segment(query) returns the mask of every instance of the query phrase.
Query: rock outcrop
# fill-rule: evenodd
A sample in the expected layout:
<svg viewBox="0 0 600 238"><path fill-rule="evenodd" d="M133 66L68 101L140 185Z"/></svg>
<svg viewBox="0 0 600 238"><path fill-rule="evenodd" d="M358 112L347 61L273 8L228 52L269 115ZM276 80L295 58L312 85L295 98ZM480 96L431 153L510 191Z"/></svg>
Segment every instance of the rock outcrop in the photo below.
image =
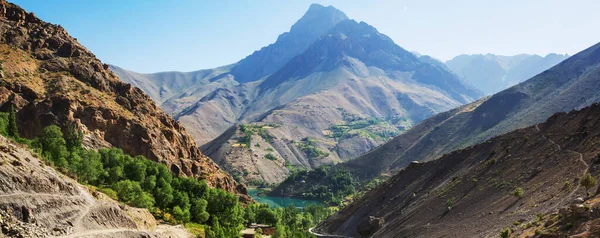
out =
<svg viewBox="0 0 600 238"><path fill-rule="evenodd" d="M154 102L140 90L128 84L124 83L90 52L73 38L60 26L45 22L15 5L0 0L0 56L2 76L0 80L0 110L7 111L12 104L17 109L21 135L29 138L37 136L43 127L54 124L61 126L72 123L85 133L84 144L89 148L107 147L111 146L116 147L133 156L142 155L152 160L166 164L175 175L190 176L206 180L209 185L241 194L242 198L247 198L245 188L235 182L233 178L219 168L212 160L201 153L192 139L182 126L156 106Z"/></svg>
<svg viewBox="0 0 600 238"><path fill-rule="evenodd" d="M188 235L178 236L170 236L159 229L156 221L148 210L129 207L118 203L93 189L80 185L75 181L57 172L20 145L14 144L0 135L0 237L47 237L51 236L64 237L189 237ZM185 230L180 230L180 234L186 234ZM172 231L177 227L170 227Z"/></svg>

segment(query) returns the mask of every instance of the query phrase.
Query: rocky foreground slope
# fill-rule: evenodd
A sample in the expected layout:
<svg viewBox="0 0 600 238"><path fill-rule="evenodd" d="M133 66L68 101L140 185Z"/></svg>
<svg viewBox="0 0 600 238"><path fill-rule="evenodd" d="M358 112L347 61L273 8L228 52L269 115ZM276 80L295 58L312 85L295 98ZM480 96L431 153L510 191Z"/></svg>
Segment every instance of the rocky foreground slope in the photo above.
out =
<svg viewBox="0 0 600 238"><path fill-rule="evenodd" d="M57 172L21 145L14 144L0 135L0 237L47 237L51 236L64 237L190 237L185 229L163 225L159 226L148 210L135 208L123 205L92 189L81 185L75 181Z"/></svg>
<svg viewBox="0 0 600 238"><path fill-rule="evenodd" d="M210 185L246 196L245 187L237 185L233 178L223 171L211 160L200 152L195 143L182 126L157 107L154 102L139 89L123 82L90 52L66 32L61 26L48 23L41 20L17 6L2 0L0 4L0 59L1 63L0 86L0 110L7 111L14 105L17 112L21 136L31 138L37 136L43 127L54 124L62 126L73 124L85 134L84 143L88 148L117 147L131 155L142 155L150 159L166 164L174 174L195 177L206 180Z"/></svg>
<svg viewBox="0 0 600 238"><path fill-rule="evenodd" d="M368 192L364 196L329 218L317 227L318 233L345 235L356 237L497 237L502 229L509 228L513 230L509 233L540 237L544 235L572 235L578 237L600 237L600 213L596 212L600 207L597 184L589 184L590 197L586 197L586 188L579 181L588 174L597 179L600 175L600 105L596 104L581 110L556 114L543 123L496 137L474 146L453 152L433 161L422 163L413 163L380 186Z"/></svg>

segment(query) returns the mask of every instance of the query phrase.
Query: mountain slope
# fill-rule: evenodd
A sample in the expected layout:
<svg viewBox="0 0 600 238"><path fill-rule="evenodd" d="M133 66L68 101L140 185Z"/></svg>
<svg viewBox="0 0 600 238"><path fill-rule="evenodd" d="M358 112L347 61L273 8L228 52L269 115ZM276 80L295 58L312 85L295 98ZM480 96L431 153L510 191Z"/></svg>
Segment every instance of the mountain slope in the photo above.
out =
<svg viewBox="0 0 600 238"><path fill-rule="evenodd" d="M255 81L271 74L278 70L292 58L301 53L323 34L324 34L341 21L348 19L344 13L331 6L327 7L317 4L312 4L307 12L291 27L290 31L280 35L275 43L268 46L264 47L238 62L232 69L231 73L239 83Z"/></svg>
<svg viewBox="0 0 600 238"><path fill-rule="evenodd" d="M473 100L477 98L478 92L441 67L423 62L407 51L396 45L386 36L364 22L359 23L347 19L339 24L276 72L261 81L218 90L208 95L193 106L181 112L175 117L190 128L192 134L199 134L208 127L225 129L238 121L263 125L279 125L268 130L276 143L283 142L286 146L274 144L270 145L292 166L310 168L325 164L335 163L353 158L379 145L416 123L432 115ZM305 153L288 153L297 149ZM251 144L249 149L259 150Z"/></svg>
<svg viewBox="0 0 600 238"><path fill-rule="evenodd" d="M151 213L145 209L133 208L119 203L98 192L92 190L57 172L20 145L15 144L0 135L0 228L0 237L59 237L63 236L74 237L185 237L189 236L176 236L159 231L171 230L176 228L164 225L159 226ZM184 234L188 232L181 230Z"/></svg>
<svg viewBox="0 0 600 238"><path fill-rule="evenodd" d="M15 5L2 1L0 5L0 45L2 68L0 83L0 110L8 112L13 105L17 111L21 136L32 138L39 135L43 127L54 124L62 126L73 124L84 133L84 143L88 148L117 147L131 155L142 155L150 159L166 164L174 174L206 179L210 185L245 195L245 187L237 185L235 181L212 161L201 153L192 139L180 124L164 113L141 90L123 82L90 52L69 35L62 27L44 22Z"/></svg>
<svg viewBox="0 0 600 238"><path fill-rule="evenodd" d="M554 113L581 108L600 101L600 43L573 56L550 69L520 84L489 97L450 111L433 116L381 146L351 161L339 165L335 168L348 170L360 181L367 181L382 175L393 174L406 166L412 161L426 161L436 159L443 155L452 151L474 145L492 137L520 128L530 126L543 121ZM297 188L297 183L291 180L274 190L274 195L297 196L307 191ZM309 181L316 187L325 181Z"/></svg>
<svg viewBox="0 0 600 238"><path fill-rule="evenodd" d="M585 197L586 189L578 182L586 173L596 177L600 174L598 167L600 149L597 145L600 134L600 105L596 104L578 111L556 114L542 124L522 129L488 140L483 143L447 154L436 160L424 163L413 163L380 186L368 192L362 197L317 226L319 233L346 235L357 237L497 237L501 229L510 227L514 230L526 229L532 226L539 226L540 234L554 231L543 227L551 225L552 221L543 226L536 214L549 214L572 203L578 197ZM588 237L594 237L600 234L583 219L571 224L581 228L567 231L571 235L587 233ZM567 212L563 219L574 219ZM590 191L597 190L595 184ZM586 213L580 213L584 219ZM594 221L595 227L599 221Z"/></svg>
<svg viewBox="0 0 600 238"><path fill-rule="evenodd" d="M341 162L358 156L381 144L425 118L479 98L480 92L462 81L440 64L422 60L394 43L391 39L366 23L346 19L345 15L335 8L312 5L305 15L292 27L289 33L282 34L277 41L233 65L231 71L218 76L214 82L220 82L225 79L240 82L218 88L208 93L195 93L189 89L163 103L162 107L172 104L178 104L177 109L172 112L176 120L184 124L198 143L218 154L211 154L223 167L228 168L242 160L241 164L251 165L256 151L268 152L247 142L244 155L238 154L232 146L244 132L229 133L232 137L227 139L219 138L226 150L214 141L224 132L236 124L250 124L265 129L272 139L264 145L275 150L272 154L286 163L278 163L279 167L269 171L279 171L267 183L280 182L288 171L284 165L310 169L321 165ZM247 174L242 168L228 172ZM239 68L247 68L241 79ZM234 153L238 159L227 158ZM248 80L249 75L255 75L253 80ZM253 175L245 180L254 180ZM240 66L250 64L254 67Z"/></svg>
<svg viewBox="0 0 600 238"><path fill-rule="evenodd" d="M446 62L447 66L461 77L479 89L490 95L517 84L536 75L566 59L569 55L549 54L544 57L533 55L522 54L513 56L506 56L487 54L485 55L460 55Z"/></svg>

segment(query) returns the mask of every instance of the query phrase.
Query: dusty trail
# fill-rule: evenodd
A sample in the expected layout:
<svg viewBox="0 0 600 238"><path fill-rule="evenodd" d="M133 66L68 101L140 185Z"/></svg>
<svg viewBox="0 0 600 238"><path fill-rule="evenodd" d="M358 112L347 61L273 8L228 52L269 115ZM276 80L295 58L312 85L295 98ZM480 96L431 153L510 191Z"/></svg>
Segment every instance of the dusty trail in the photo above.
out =
<svg viewBox="0 0 600 238"><path fill-rule="evenodd" d="M353 238L348 236L332 235L320 234L313 231L314 227L308 229L309 233L311 233L311 234L321 238Z"/></svg>
<svg viewBox="0 0 600 238"><path fill-rule="evenodd" d="M114 229L109 229L91 230L80 232L78 232L63 236L53 236L59 238L70 238L81 237L99 235L106 235L115 233L128 232L137 232L135 233L146 232L142 230L133 229L121 228L118 228Z"/></svg>
<svg viewBox="0 0 600 238"><path fill-rule="evenodd" d="M564 150L564 151L577 154L578 156L578 161L582 163L585 167L585 168L580 178L584 176L588 173L589 169L589 165L588 164L583 158L583 154L579 152L571 150ZM547 137L542 133L542 137L547 140L558 148L558 150L563 150L562 147L551 139ZM580 183L577 183L576 187L569 193L568 197L572 197L580 188L581 187ZM540 133L541 131L538 126L539 125L535 125L536 130ZM554 208L559 205L557 203L554 207Z"/></svg>

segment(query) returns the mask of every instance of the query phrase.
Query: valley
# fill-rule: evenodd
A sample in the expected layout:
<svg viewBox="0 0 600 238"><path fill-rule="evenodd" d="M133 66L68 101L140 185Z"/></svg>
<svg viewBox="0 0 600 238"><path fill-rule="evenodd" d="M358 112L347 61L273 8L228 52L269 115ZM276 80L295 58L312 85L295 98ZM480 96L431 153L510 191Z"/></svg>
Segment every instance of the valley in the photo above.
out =
<svg viewBox="0 0 600 238"><path fill-rule="evenodd" d="M378 146L430 116L476 100L483 95L480 91L462 81L453 73L436 63L422 60L394 43L391 39L367 23L351 20L336 8L313 4L295 24L274 43L231 65L209 70L181 73L138 74L113 66L113 70L126 82L130 82L152 95L156 95L157 89L172 97L154 97L155 101L188 129L204 152L232 174L241 174L242 182L275 184L284 180L289 173L288 165L300 169L313 169L319 166L339 163L357 157ZM266 153L258 148L247 148L261 152L251 154L240 152L238 148L231 146L235 140L225 138L230 135L240 136L241 131L233 132L233 126L247 124L279 126L268 129L274 140L265 142L279 162L260 163L263 171L243 171L257 162L252 159L263 157ZM279 62L274 64L254 60L260 57ZM284 54L275 49L294 45ZM178 88L182 90L176 93L171 91ZM308 25L320 25L314 29ZM193 84L188 87L180 85Z"/></svg>
<svg viewBox="0 0 600 238"><path fill-rule="evenodd" d="M561 7L563 18L551 12L554 3L538 4L533 12L530 5L499 2L496 8L465 2L472 10L427 8L420 4L338 2L340 8L313 3L250 2L233 4L196 2L158 3L152 2L86 3L0 1L0 237L98 237L242 238L375 237L536 237L600 237L600 81L600 43L582 46L583 38L594 38L592 32L581 31L596 15L572 14L571 3ZM517 9L507 18L503 8ZM175 65L175 71L156 72ZM550 29L551 37L539 38ZM513 21L522 16L528 23ZM577 54L571 47L583 48Z"/></svg>

